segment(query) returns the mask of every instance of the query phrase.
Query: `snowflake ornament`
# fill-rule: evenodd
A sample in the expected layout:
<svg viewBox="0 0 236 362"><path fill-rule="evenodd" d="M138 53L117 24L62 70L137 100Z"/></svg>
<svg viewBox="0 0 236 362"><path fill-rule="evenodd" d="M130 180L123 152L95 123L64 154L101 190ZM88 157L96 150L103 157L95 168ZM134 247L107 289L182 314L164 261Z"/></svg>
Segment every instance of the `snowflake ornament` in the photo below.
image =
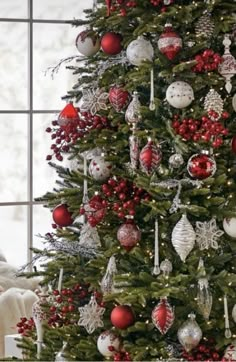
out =
<svg viewBox="0 0 236 362"><path fill-rule="evenodd" d="M196 241L199 246L200 250L208 250L209 248L218 249L219 246L217 241L224 233L223 231L219 229L216 223L216 219L212 218L209 222L196 222Z"/></svg>
<svg viewBox="0 0 236 362"><path fill-rule="evenodd" d="M83 112L89 112L94 116L99 110L104 109L102 110L107 110L107 107L108 93L104 92L103 89L96 88L88 89L88 88L82 90L83 95L81 101L82 103L80 107L80 111Z"/></svg>
<svg viewBox="0 0 236 362"><path fill-rule="evenodd" d="M104 323L101 319L105 311L105 308L99 306L94 296L92 296L89 303L82 307L79 307L80 318L78 322L78 326L83 326L89 334L93 333L96 329L96 328L103 327Z"/></svg>

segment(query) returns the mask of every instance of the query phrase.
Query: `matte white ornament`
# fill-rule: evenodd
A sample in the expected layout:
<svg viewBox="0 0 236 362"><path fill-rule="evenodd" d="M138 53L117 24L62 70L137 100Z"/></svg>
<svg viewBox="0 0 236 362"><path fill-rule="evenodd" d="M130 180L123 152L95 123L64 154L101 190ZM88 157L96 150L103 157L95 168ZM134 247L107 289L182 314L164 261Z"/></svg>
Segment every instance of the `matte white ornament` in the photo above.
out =
<svg viewBox="0 0 236 362"><path fill-rule="evenodd" d="M185 262L186 258L193 248L195 243L196 235L194 230L191 224L187 218L186 214L183 214L181 218L174 228L172 232L172 236L171 240L174 247L176 251L180 257L183 262Z"/></svg>
<svg viewBox="0 0 236 362"><path fill-rule="evenodd" d="M104 156L102 155L100 156L94 157L91 161L89 167L89 173L96 181L100 181L101 182L106 180L110 177L112 166L111 162L105 160Z"/></svg>
<svg viewBox="0 0 236 362"><path fill-rule="evenodd" d="M236 304L235 304L232 310L232 318L236 324Z"/></svg>
<svg viewBox="0 0 236 362"><path fill-rule="evenodd" d="M152 46L150 41L146 40L143 36L139 36L137 39L132 41L128 46L126 52L127 57L130 63L136 66L140 66L141 65L143 61L152 61L154 56L154 50Z"/></svg>
<svg viewBox="0 0 236 362"><path fill-rule="evenodd" d="M232 99L232 105L235 112L236 112L236 93L235 93Z"/></svg>
<svg viewBox="0 0 236 362"><path fill-rule="evenodd" d="M219 73L224 77L226 82L225 87L225 88L229 94L232 90L232 86L231 79L236 73L236 60L232 54L230 52L230 47L231 43L230 36L229 34L225 34L224 37L223 44L225 48L224 55L222 56L223 60L219 65L218 68Z"/></svg>
<svg viewBox="0 0 236 362"><path fill-rule="evenodd" d="M179 341L188 353L189 352L198 345L202 337L202 332L199 326L195 320L195 316L192 312L188 317L190 318L185 322L183 324L179 329L177 334Z"/></svg>
<svg viewBox="0 0 236 362"><path fill-rule="evenodd" d="M97 345L98 351L105 357L112 357L114 353L115 353L120 350L121 346L121 341L119 337L112 332L108 330L100 334L99 338L98 336ZM110 350L110 346L114 348L114 350L112 351Z"/></svg>
<svg viewBox="0 0 236 362"><path fill-rule="evenodd" d="M169 104L175 108L180 109L184 108L190 105L194 99L194 93L192 88L187 82L181 81L177 81L172 83L171 83L167 89L166 94L166 98Z"/></svg>
<svg viewBox="0 0 236 362"><path fill-rule="evenodd" d="M223 222L223 226L224 230L226 233L228 235L233 238L236 238L236 217L231 217L233 218L224 218Z"/></svg>

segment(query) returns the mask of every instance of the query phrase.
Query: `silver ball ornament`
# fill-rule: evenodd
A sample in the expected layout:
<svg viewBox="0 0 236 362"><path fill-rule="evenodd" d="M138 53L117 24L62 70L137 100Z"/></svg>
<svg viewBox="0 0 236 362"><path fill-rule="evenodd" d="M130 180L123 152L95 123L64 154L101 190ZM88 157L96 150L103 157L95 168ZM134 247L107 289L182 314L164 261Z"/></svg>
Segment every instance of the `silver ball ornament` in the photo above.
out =
<svg viewBox="0 0 236 362"><path fill-rule="evenodd" d="M141 65L143 61L152 61L154 56L154 50L150 42L151 41L146 40L143 36L139 36L137 39L132 41L128 46L126 52L127 57L130 63L136 66L140 66Z"/></svg>
<svg viewBox="0 0 236 362"><path fill-rule="evenodd" d="M180 328L179 327L177 335L179 341L188 353L189 352L198 345L202 337L202 331L201 329L195 320L195 314L191 313L188 320L184 322Z"/></svg>
<svg viewBox="0 0 236 362"><path fill-rule="evenodd" d="M182 154L176 153L172 155L171 155L169 159L169 165L171 168L175 168L176 169L183 165L184 161L183 156L181 155Z"/></svg>

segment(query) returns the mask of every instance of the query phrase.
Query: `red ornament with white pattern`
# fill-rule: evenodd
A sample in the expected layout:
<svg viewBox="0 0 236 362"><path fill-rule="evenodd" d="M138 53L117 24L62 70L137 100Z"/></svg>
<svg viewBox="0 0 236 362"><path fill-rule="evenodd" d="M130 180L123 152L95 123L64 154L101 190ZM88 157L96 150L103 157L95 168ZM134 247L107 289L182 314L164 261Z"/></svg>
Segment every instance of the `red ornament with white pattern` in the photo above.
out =
<svg viewBox="0 0 236 362"><path fill-rule="evenodd" d="M109 100L116 112L120 112L125 109L128 105L130 100L130 96L129 92L123 89L119 86L114 86L110 88L109 93Z"/></svg>
<svg viewBox="0 0 236 362"><path fill-rule="evenodd" d="M147 144L146 145L141 151L139 157L140 164L143 171L149 175L153 173L159 166L161 162L162 158L162 153L159 147L155 145L151 139L149 139Z"/></svg>
<svg viewBox="0 0 236 362"><path fill-rule="evenodd" d="M168 304L167 298L161 298L160 302L157 305L153 310L152 313L152 321L155 326L161 333L162 334L166 334L169 329L172 325L174 321L175 317L174 314L173 309L169 303Z"/></svg>
<svg viewBox="0 0 236 362"><path fill-rule="evenodd" d="M129 218L125 223L120 226L117 232L117 238L122 246L128 251L130 251L141 239L141 232L137 225L134 223L133 219Z"/></svg>
<svg viewBox="0 0 236 362"><path fill-rule="evenodd" d="M165 26L164 31L160 36L158 42L158 48L161 53L166 56L169 60L173 60L182 48L182 40L178 34L173 30L172 25L173 24L167 23Z"/></svg>
<svg viewBox="0 0 236 362"><path fill-rule="evenodd" d="M216 168L216 163L213 157L213 156L210 155L208 151L202 151L201 153L192 155L188 161L187 168L187 169L190 176L196 179L201 180L211 177L215 174L217 167Z"/></svg>

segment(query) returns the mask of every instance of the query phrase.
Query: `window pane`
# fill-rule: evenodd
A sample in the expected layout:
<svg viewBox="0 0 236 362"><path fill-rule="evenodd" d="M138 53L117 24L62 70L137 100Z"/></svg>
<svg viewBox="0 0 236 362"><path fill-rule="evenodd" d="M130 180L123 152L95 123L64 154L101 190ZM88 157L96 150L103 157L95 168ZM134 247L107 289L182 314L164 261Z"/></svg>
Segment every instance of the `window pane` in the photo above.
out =
<svg viewBox="0 0 236 362"><path fill-rule="evenodd" d="M34 8L33 10L34 14L34 18L45 19L69 20L76 18L81 18L82 10L85 8L91 8L94 0L66 0L68 1L62 0L35 0L34 3Z"/></svg>
<svg viewBox="0 0 236 362"><path fill-rule="evenodd" d="M61 66L59 70L52 79L52 73L46 70L50 67L54 67L63 59L78 54L75 44L75 40L78 33L78 29L74 28L67 24L34 24L34 72L33 76L34 82L34 109L40 110L45 109L52 110L64 108L65 102L61 100L61 96L65 95L70 88L75 84L77 77L72 75L72 72L64 68L68 63ZM45 76L45 71L47 72Z"/></svg>
<svg viewBox="0 0 236 362"><path fill-rule="evenodd" d="M0 1L0 13L2 18L26 18L28 13L28 9L27 5L28 1L26 0L7 0L3 1L4 0Z"/></svg>
<svg viewBox="0 0 236 362"><path fill-rule="evenodd" d="M27 262L27 207L21 205L19 206L4 206L0 207L0 217L1 221L0 225L1 245L1 249L6 258L8 263L14 266L19 267L23 265ZM14 186L17 185L15 181Z"/></svg>
<svg viewBox="0 0 236 362"><path fill-rule="evenodd" d="M46 155L51 153L50 147L52 143L51 136L50 134L45 132L46 128L51 125L51 121L56 117L52 114L38 114L34 115L33 122L33 192L34 198L41 196L48 191L52 191L52 189L55 184L55 180L57 175L55 169L49 166L46 160Z"/></svg>
<svg viewBox="0 0 236 362"><path fill-rule="evenodd" d="M2 22L0 25L0 35L1 33L0 42L0 90L1 88L0 97L0 110L11 110L15 109L19 110L23 110L27 108L27 87L28 81L27 74L28 56L27 52L28 34L28 25L24 23L14 23Z"/></svg>
<svg viewBox="0 0 236 362"><path fill-rule="evenodd" d="M0 181L0 202L4 202L27 201L27 115L22 115L16 114L12 115L6 114L0 114L0 127L1 143L0 162L2 170Z"/></svg>

